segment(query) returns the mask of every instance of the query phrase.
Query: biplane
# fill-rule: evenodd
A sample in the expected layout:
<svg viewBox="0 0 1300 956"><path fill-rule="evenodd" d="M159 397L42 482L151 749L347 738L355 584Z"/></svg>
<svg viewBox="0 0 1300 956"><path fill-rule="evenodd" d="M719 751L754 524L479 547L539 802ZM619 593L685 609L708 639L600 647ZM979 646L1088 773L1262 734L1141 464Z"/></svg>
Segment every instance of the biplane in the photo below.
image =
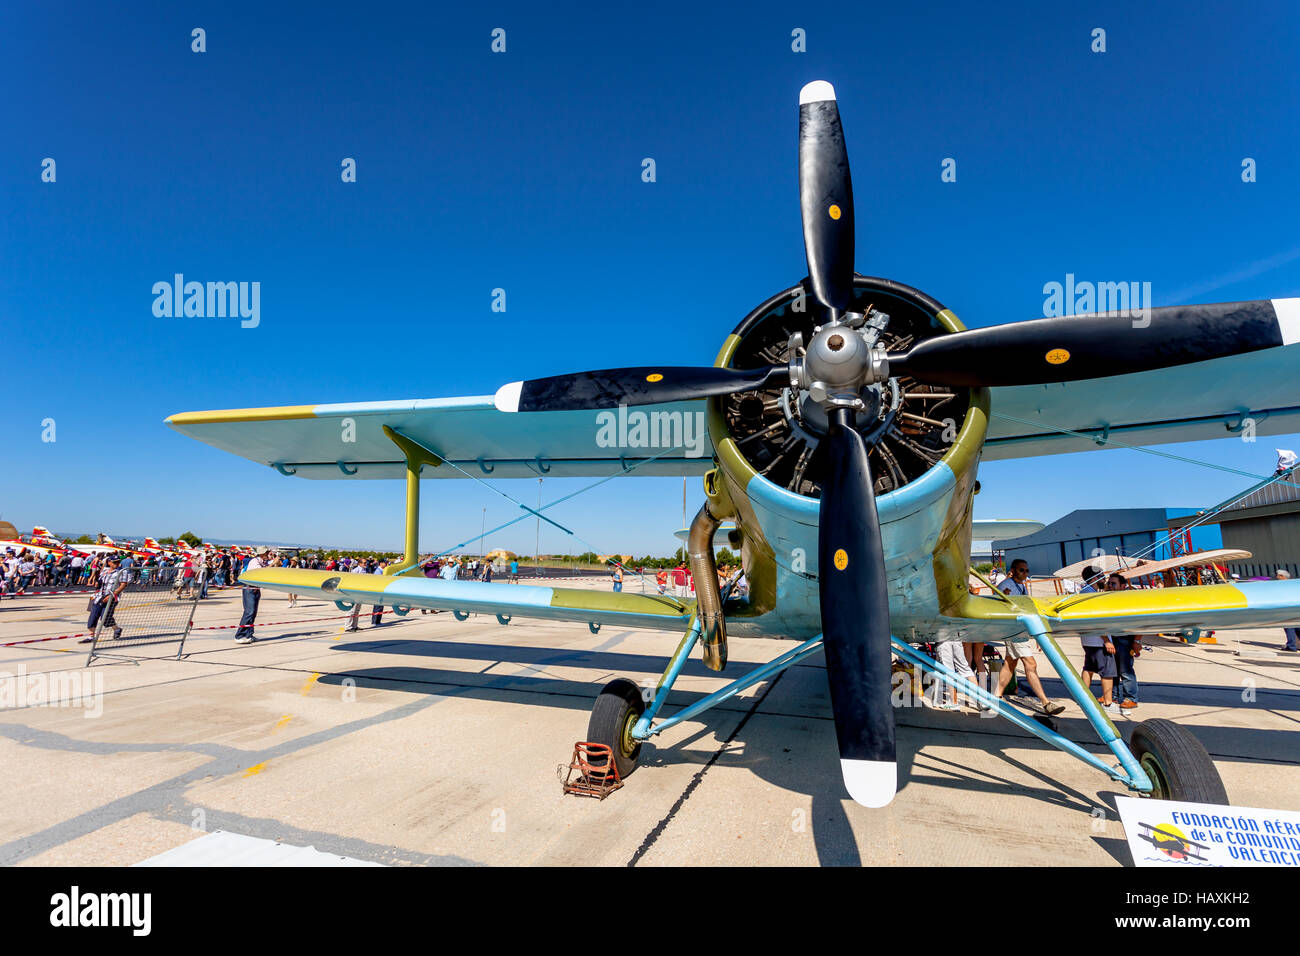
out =
<svg viewBox="0 0 1300 956"><path fill-rule="evenodd" d="M1153 825L1139 821L1139 827L1143 829L1138 838L1149 843L1164 855L1176 861L1205 862L1208 858L1200 851L1209 850L1208 845L1189 840L1178 828L1171 824Z"/></svg>
<svg viewBox="0 0 1300 956"><path fill-rule="evenodd" d="M1129 745L1065 659L1059 641L1085 632L1146 633L1180 629L1276 626L1300 620L1300 580L1039 598L974 595L968 586L977 469L982 459L1008 459L1127 445L1228 437L1250 424L1262 434L1300 431L1300 400L1293 375L1300 353L1300 298L1154 308L1139 317L1112 313L1046 318L967 330L953 311L917 288L855 272L855 211L846 145L833 87L820 80L801 89L797 166L807 277L760 302L726 337L711 367L653 365L556 375L504 385L494 395L188 412L166 419L179 432L300 479L406 479L404 558L381 576L279 568L244 573L245 584L333 600L344 609L363 603L489 615L657 629L681 636L655 689L617 678L595 700L586 739L611 746L622 778L635 770L642 742L813 655L824 655L843 781L852 799L872 808L888 804L898 788L890 669L894 655L950 683L961 679L917 648L924 642L1036 640L1110 754L1106 760L978 687L959 686L1000 715L1139 793L1198 802L1227 802L1214 763L1190 733L1165 719L1143 721ZM420 479L497 479L621 475L700 476L705 498L686 535L696 597L427 579L417 573ZM675 681L697 646L707 668L725 670L729 640L748 636L785 637L793 647L681 710L663 716ZM725 540L739 550L748 587L743 597L719 584L712 553L723 521L735 524ZM705 422L707 442L693 441L695 421ZM526 517L547 511L517 502Z"/></svg>

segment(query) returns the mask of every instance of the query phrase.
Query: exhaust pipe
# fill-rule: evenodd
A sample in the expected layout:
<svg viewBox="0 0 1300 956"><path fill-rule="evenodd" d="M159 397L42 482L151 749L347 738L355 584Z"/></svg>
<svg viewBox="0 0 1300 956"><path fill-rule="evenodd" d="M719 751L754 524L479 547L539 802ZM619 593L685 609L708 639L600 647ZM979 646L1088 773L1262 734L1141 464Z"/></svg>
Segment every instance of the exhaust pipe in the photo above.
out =
<svg viewBox="0 0 1300 956"><path fill-rule="evenodd" d="M711 512L707 500L692 521L687 540L687 552L690 569L694 578L697 601L697 616L699 621L704 664L711 670L723 671L727 660L727 643L721 596L713 548L713 537L722 521Z"/></svg>

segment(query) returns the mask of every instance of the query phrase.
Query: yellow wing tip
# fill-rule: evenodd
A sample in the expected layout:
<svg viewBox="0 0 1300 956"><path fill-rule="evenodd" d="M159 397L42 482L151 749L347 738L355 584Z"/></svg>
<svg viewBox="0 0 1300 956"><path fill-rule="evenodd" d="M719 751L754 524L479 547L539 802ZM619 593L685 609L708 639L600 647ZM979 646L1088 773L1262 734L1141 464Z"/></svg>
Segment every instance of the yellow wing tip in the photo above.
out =
<svg viewBox="0 0 1300 956"><path fill-rule="evenodd" d="M207 424L234 422L247 422L306 419L315 417L315 405L299 405L241 409L232 409L175 413L165 419L165 423L173 426Z"/></svg>

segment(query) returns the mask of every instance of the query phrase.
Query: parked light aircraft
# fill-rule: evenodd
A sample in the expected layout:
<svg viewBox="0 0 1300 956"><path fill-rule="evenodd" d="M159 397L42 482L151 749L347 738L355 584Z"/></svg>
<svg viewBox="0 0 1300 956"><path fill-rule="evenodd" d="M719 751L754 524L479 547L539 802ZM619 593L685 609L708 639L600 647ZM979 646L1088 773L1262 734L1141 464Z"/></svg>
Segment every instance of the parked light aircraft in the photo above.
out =
<svg viewBox="0 0 1300 956"><path fill-rule="evenodd" d="M844 782L852 799L873 808L890 802L897 787L891 669L893 655L949 682L958 677L917 648L922 642L1035 640L1118 763L1108 762L1000 699L968 684L968 694L1009 720L1141 793L1196 802L1228 802L1214 764L1190 732L1165 719L1142 721L1126 742L1061 652L1059 639L1089 632L1131 633L1282 625L1300 620L1300 580L1045 597L979 596L968 589L976 474L981 459L1007 459L1125 445L1217 438L1238 433L1248 419L1260 434L1300 431L1294 371L1300 358L1300 298L1151 308L1140 317L1106 314L1040 319L967 330L951 310L917 288L854 273L855 208L838 106L830 83L805 85L799 99L799 187L808 277L755 307L725 340L712 367L647 366L568 374L508 384L490 396L189 412L166 420L177 431L294 476L317 479L407 478L406 556L383 576L278 568L245 573L246 584L335 600L344 609L360 603L486 614L662 629L684 634L653 692L621 678L604 687L593 708L587 739L609 745L621 776L634 770L643 741L814 654L824 654ZM702 475L705 499L687 534L697 598L427 579L417 574L419 479L610 475ZM796 647L666 718L660 716L681 668L697 643L708 668L724 670L730 637L788 637ZM732 521L749 589L742 599L719 587L713 560L714 534L724 520ZM708 419L705 454L690 446L680 422L700 412ZM632 426L654 429L658 442L607 442L611 414L622 435ZM355 423L354 442L339 442L343 420Z"/></svg>

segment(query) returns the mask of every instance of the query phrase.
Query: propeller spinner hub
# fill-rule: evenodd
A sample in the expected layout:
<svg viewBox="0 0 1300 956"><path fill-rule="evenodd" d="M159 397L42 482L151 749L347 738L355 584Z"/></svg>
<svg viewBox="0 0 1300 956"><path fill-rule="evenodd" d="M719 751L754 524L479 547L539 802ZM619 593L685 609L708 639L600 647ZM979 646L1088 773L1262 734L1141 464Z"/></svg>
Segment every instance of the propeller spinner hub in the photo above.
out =
<svg viewBox="0 0 1300 956"><path fill-rule="evenodd" d="M822 382L834 388L848 388L861 384L871 363L871 349L861 337L843 326L826 326L816 333L809 344L805 360L807 372L812 380Z"/></svg>
<svg viewBox="0 0 1300 956"><path fill-rule="evenodd" d="M874 348L862 333L841 322L822 327L815 333L803 357L802 368L797 371L800 386L810 391L816 401L823 401L830 397L857 396L862 387L888 379L888 364L883 350Z"/></svg>

